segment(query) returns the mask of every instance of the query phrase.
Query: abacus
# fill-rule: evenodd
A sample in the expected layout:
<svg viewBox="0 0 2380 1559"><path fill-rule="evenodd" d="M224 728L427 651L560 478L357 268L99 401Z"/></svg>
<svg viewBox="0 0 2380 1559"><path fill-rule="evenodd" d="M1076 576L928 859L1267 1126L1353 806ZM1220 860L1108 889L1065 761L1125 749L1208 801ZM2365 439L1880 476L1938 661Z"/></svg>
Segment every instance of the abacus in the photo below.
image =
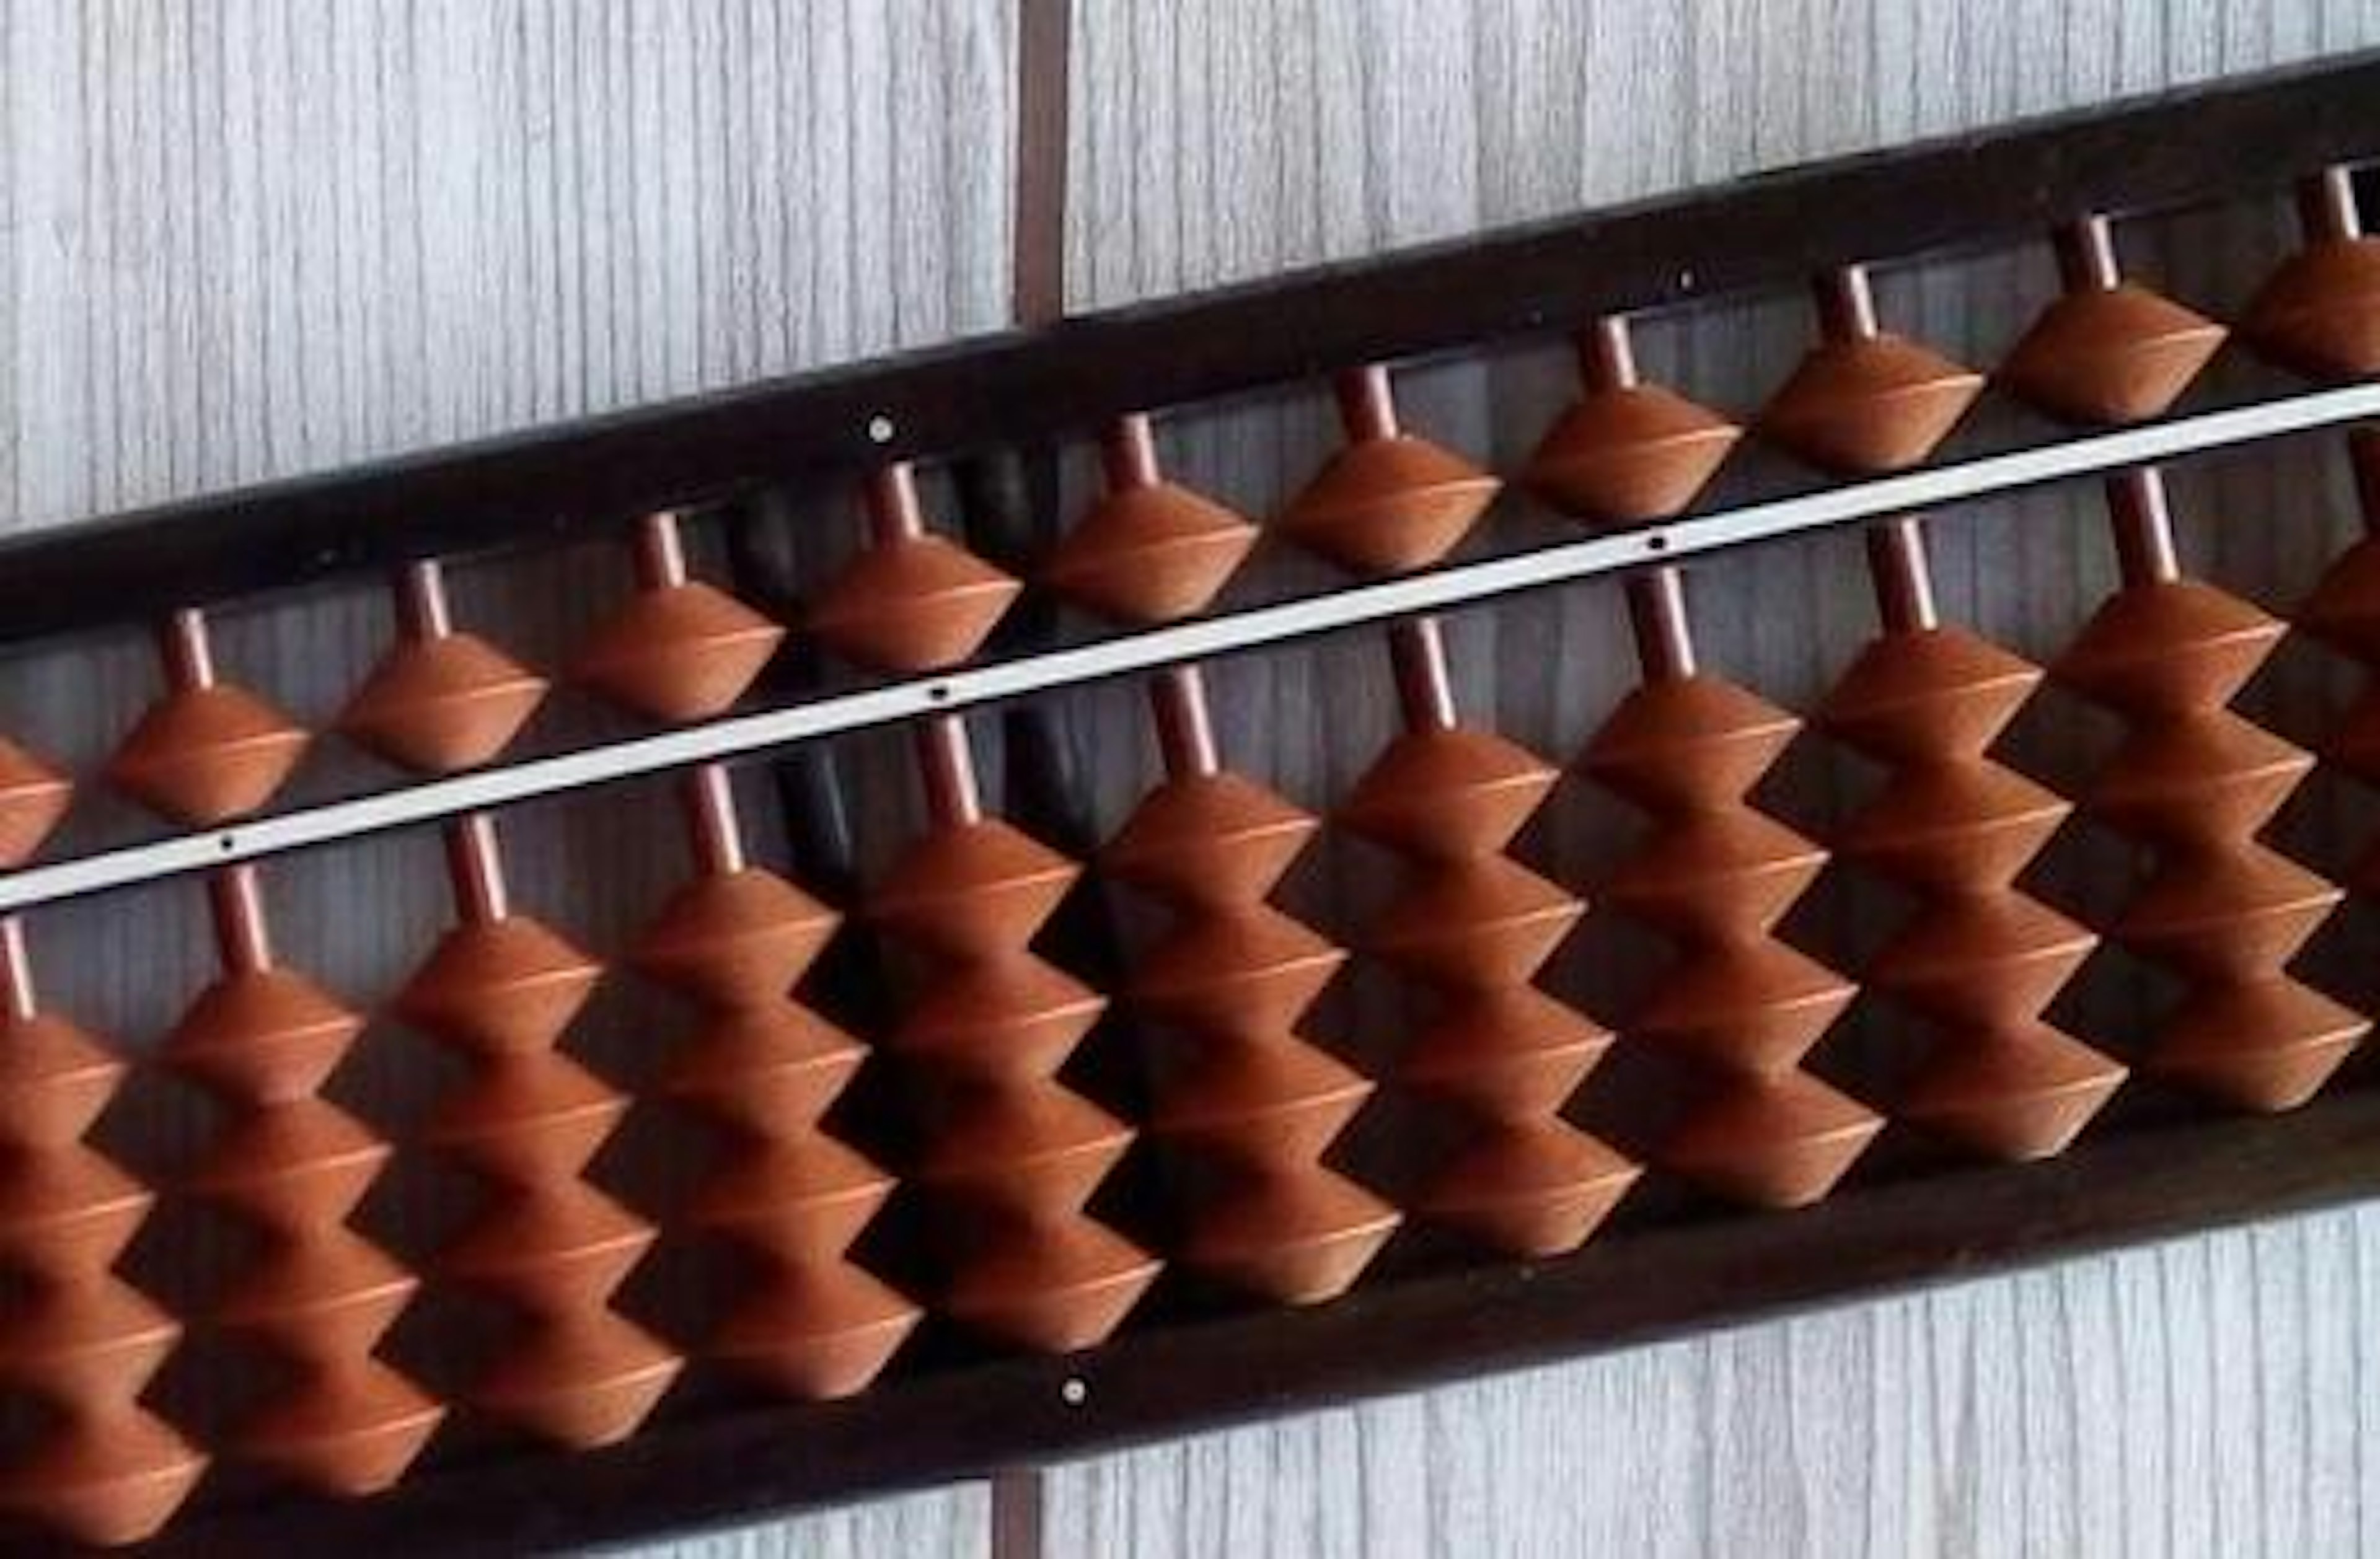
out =
<svg viewBox="0 0 2380 1559"><path fill-rule="evenodd" d="M2367 906L2380 876L2358 801L2380 778L2380 241L2362 236L2357 167L2380 157L2380 65L2365 58L1880 155L91 526L0 547L0 635L24 665L125 632L155 635L164 691L87 765L0 740L0 1505L8 1541L200 1552L366 1541L391 1552L589 1541L813 1503L2282 1209L2380 1190ZM2114 586L2036 661L1944 608L1936 550L1960 510L2101 484ZM1812 548L1857 529L1876 623L1799 709L1726 674L1689 597L1730 553ZM1506 601L1609 586L1624 609L1634 684L1546 740L1524 741L1461 686L1463 634ZM163 1033L100 1040L49 1006L34 976L48 922L200 901L221 968ZM2252 602L2214 582L2175 470L2240 449L2294 463L2362 530L2303 600ZM381 842L437 839L452 912L375 990L310 977L282 877ZM1737 296L1815 299L1806 350L1756 404L1725 411L1650 362L1646 334ZM1985 248L2042 258L2032 322L1987 369L1961 365L1886 305L1894 271ZM2301 226L2252 299L2193 299L2126 275L2121 242L2182 208L2255 222L2294 193ZM239 667L281 611L384 599L395 626L334 716L310 723ZM1382 637L1297 719L1387 731L1356 773L1307 772L1291 731L1255 740L1231 689L1238 663ZM1338 414L1309 476L1228 499L1167 474L1204 421L1257 405L1315 422L1327 393ZM1434 369L1531 352L1574 355L1560 410L1473 442L1438 427ZM204 1092L203 1130L178 1154L117 1154L101 1116L172 1075ZM626 835L662 850L667 882L589 928L546 901ZM609 569L568 644L523 648L496 584ZM2251 695L2284 647L2366 681L2314 728ZM1028 748L1096 739L1143 766L1128 795L1100 797ZM387 1118L348 1090L363 1054L435 1082L414 1119ZM442 1177L457 1215L432 1232L378 1211L408 1175ZM522 851L522 829L626 796L563 852ZM1851 776L1818 807L1785 771L1817 750ZM247 1381L228 1408L175 1376L182 1360ZM1053 723L999 732L1002 767L978 760L994 705ZM2031 723L2101 732L2096 745L2025 738Z"/></svg>

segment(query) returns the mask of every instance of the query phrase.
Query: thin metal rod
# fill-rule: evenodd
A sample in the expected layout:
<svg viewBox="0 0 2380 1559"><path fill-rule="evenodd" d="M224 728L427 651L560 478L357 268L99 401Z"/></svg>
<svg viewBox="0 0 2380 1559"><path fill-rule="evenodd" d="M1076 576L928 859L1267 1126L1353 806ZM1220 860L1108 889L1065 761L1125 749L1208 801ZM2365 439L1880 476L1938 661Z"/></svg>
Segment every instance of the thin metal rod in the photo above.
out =
<svg viewBox="0 0 2380 1559"><path fill-rule="evenodd" d="M971 745L964 721L953 715L924 720L916 732L915 744L919 775L925 790L929 816L935 824L945 827L966 826L981 820L983 813Z"/></svg>
<svg viewBox="0 0 2380 1559"><path fill-rule="evenodd" d="M274 960L269 925L263 907L259 876L253 864L241 863L211 875L208 888L222 963L227 972L237 973L257 973L272 969Z"/></svg>
<svg viewBox="0 0 2380 1559"><path fill-rule="evenodd" d="M2146 464L2112 474L2104 486L2121 579L2128 586L2168 582L2180 577L2180 571L2163 476L2154 466ZM2061 228L2054 237L2061 275L2069 294L2110 290L2121 284L2121 271L2115 248L2111 224L2105 215L2093 214Z"/></svg>
<svg viewBox="0 0 2380 1559"><path fill-rule="evenodd" d="M1162 478L1150 420L1146 414L1133 413L1118 419L1109 429L1102 442L1103 474L1110 489L1120 490L1157 486Z"/></svg>
<svg viewBox="0 0 2380 1559"><path fill-rule="evenodd" d="M1888 632L1933 631L1940 622L1921 519L1905 514L1870 528L1866 538L1866 547L1880 620Z"/></svg>
<svg viewBox="0 0 2380 1559"><path fill-rule="evenodd" d="M1203 674L1198 665L1189 664L1165 668L1150 678L1147 689L1167 774L1175 778L1208 776L1219 771L1220 764Z"/></svg>
<svg viewBox="0 0 2380 1559"><path fill-rule="evenodd" d="M399 572L395 590L395 608L400 633L408 640L424 641L446 637L453 630L441 562L434 559L422 559L407 565Z"/></svg>
<svg viewBox="0 0 2380 1559"><path fill-rule="evenodd" d="M1699 665L1685 602L1682 573L1673 566L1660 566L1643 571L1628 580L1627 596L1631 622L1643 674L1650 681L1694 676Z"/></svg>
<svg viewBox="0 0 2380 1559"><path fill-rule="evenodd" d="M879 545L890 544L924 534L926 526L911 465L905 462L886 465L870 474L865 490L872 541Z"/></svg>
<svg viewBox="0 0 2380 1559"><path fill-rule="evenodd" d="M2170 582L2181 576L2166 489L2161 473L2152 466L2143 466L2114 476L2106 487L2121 580L2131 586Z"/></svg>
<svg viewBox="0 0 2380 1559"><path fill-rule="evenodd" d="M2111 224L2105 215L2092 214L2060 228L2054 238L2061 277L2069 292L2107 291L2121 284L2121 273L2115 249Z"/></svg>
<svg viewBox="0 0 2380 1559"><path fill-rule="evenodd" d="M1632 330L1625 316L1612 314L1597 320L1579 340L1582 378L1592 391L1610 391L1634 388L1640 381L1639 369L1633 349Z"/></svg>
<svg viewBox="0 0 2380 1559"><path fill-rule="evenodd" d="M683 781L682 798L698 869L707 875L726 876L744 870L747 864L747 855L730 774L722 765L704 763L689 771Z"/></svg>
<svg viewBox="0 0 2380 1559"><path fill-rule="evenodd" d="M160 630L160 651L168 683L177 690L201 689L213 685L216 675L204 613L193 608L173 611Z"/></svg>
<svg viewBox="0 0 2380 1559"><path fill-rule="evenodd" d="M1813 286L1823 336L1829 341L1838 342L1871 339L1880 332L1868 271L1864 265L1844 266L1821 276Z"/></svg>
<svg viewBox="0 0 2380 1559"><path fill-rule="evenodd" d="M1674 565L1663 564L1631 574L1625 587L1632 628L1644 674L1654 679L1694 675L1696 659L1681 574ZM1630 321L1623 314L1599 318L1581 340L1581 370L1588 388L1598 393L1632 389L1640 382Z"/></svg>
<svg viewBox="0 0 2380 1559"><path fill-rule="evenodd" d="M1867 533L1866 550L1881 622L1888 632L1929 631L1940 625L1923 523L1916 515L1903 514L1886 519ZM1872 340L1881 332L1868 268L1853 264L1822 275L1814 285L1821 332L1828 342Z"/></svg>
<svg viewBox="0 0 2380 1559"><path fill-rule="evenodd" d="M15 1021L28 1021L39 1015L39 999L30 961L20 916L0 916L0 1009Z"/></svg>
<svg viewBox="0 0 2380 1559"><path fill-rule="evenodd" d="M252 973L270 969L274 960L255 866L244 862L229 864L211 875L207 885L221 962L228 973ZM179 690L211 687L216 680L204 613L192 608L172 612L161 632L161 649L169 683Z"/></svg>
<svg viewBox="0 0 2380 1559"><path fill-rule="evenodd" d="M1400 426L1388 369L1381 364L1371 364L1342 371L1333 382L1344 431L1351 441L1396 438Z"/></svg>
<svg viewBox="0 0 2380 1559"><path fill-rule="evenodd" d="M1349 587L1327 595L1121 634L1096 643L1045 652L419 783L227 826L0 874L0 912L227 864L452 818L456 816L763 752L797 743L1267 647L1636 569L1652 560L1671 561L2123 469L2128 466L2380 418L2380 384L2362 383L2066 440L2056 443L1693 516L1640 530L1581 538L1510 555Z"/></svg>
<svg viewBox="0 0 2380 1559"><path fill-rule="evenodd" d="M1181 664L1159 670L1148 683L1147 693L1166 773L1174 778L1207 776L1219 772L1220 765L1203 675L1196 664ZM1102 441L1103 471L1110 490L1119 492L1155 486L1163 480L1161 461L1155 445L1150 418L1136 412L1116 420Z"/></svg>
<svg viewBox="0 0 2380 1559"><path fill-rule="evenodd" d="M1433 615L1424 615L1392 624L1389 636L1393 672L1406 725L1412 730L1451 729L1457 719L1440 625ZM1392 385L1385 365L1372 364L1342 372L1333 382L1345 435L1351 442L1396 438L1401 430Z"/></svg>
<svg viewBox="0 0 2380 1559"><path fill-rule="evenodd" d="M2305 181L2300 189L2299 203L2301 223L2309 236L2318 240L2341 241L2361 237L2362 230L2352 171L2343 166L2333 166Z"/></svg>
<svg viewBox="0 0 2380 1559"><path fill-rule="evenodd" d="M455 820L446 830L445 840L450 876L457 914L466 924L483 925L499 923L509 916L508 890L494 819L488 812L473 812Z"/></svg>
<svg viewBox="0 0 2380 1559"><path fill-rule="evenodd" d="M1395 679L1406 725L1413 731L1452 729L1458 719L1441 626L1435 616L1422 616L1394 624L1390 631L1390 646Z"/></svg>
<svg viewBox="0 0 2380 1559"><path fill-rule="evenodd" d="M649 590L663 589L686 583L687 576L679 517L675 511L660 511L643 516L638 522L634 550L635 572L639 587Z"/></svg>

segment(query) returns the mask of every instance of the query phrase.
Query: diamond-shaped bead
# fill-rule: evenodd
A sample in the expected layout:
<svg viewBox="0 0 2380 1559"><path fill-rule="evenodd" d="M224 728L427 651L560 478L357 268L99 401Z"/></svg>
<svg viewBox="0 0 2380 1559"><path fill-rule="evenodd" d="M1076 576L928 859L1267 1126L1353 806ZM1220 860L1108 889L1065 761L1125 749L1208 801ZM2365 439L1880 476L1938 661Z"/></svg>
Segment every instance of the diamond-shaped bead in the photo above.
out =
<svg viewBox="0 0 2380 1559"><path fill-rule="evenodd" d="M386 655L339 718L340 730L382 756L420 772L442 773L475 767L492 759L507 746L543 698L548 684L476 634L452 634L399 644Z"/></svg>
<svg viewBox="0 0 2380 1559"><path fill-rule="evenodd" d="M1883 473L1912 466L1929 456L1982 393L1983 376L1911 340L1888 333L1824 343L1811 351L1763 414L1759 425L1764 435L1823 468L1851 474Z"/></svg>
<svg viewBox="0 0 2380 1559"><path fill-rule="evenodd" d="M877 670L911 672L940 669L964 660L980 647L1021 590L1019 581L969 551L936 535L912 535L880 541L857 556L809 610L807 626L821 639L851 660Z"/></svg>
<svg viewBox="0 0 2380 1559"><path fill-rule="evenodd" d="M711 586L694 580L643 591L602 626L581 651L574 668L577 677L615 701L656 719L676 722L708 718L730 707L771 660L784 634L781 625Z"/></svg>
<svg viewBox="0 0 2380 1559"><path fill-rule="evenodd" d="M2228 333L2224 327L2133 283L2068 295L2050 307L2026 333L2002 369L1999 376L2027 401L2065 420L2093 424L2124 424L2159 416L2170 406L2213 357Z"/></svg>
<svg viewBox="0 0 2380 1559"><path fill-rule="evenodd" d="M310 740L308 733L266 702L237 687L215 684L176 690L152 706L110 761L107 771L111 781L152 808L184 823L204 826L249 813L266 803L290 775Z"/></svg>

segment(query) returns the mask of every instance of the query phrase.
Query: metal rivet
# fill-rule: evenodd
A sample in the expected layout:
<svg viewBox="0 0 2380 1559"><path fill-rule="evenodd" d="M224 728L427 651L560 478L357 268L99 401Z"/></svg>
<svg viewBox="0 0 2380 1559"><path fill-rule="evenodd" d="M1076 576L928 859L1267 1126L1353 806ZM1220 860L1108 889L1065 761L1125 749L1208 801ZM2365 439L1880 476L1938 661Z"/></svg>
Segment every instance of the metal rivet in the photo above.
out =
<svg viewBox="0 0 2380 1559"><path fill-rule="evenodd" d="M882 445L892 441L895 431L895 425L889 416L878 415L870 418L867 426L868 436L874 444Z"/></svg>
<svg viewBox="0 0 2380 1559"><path fill-rule="evenodd" d="M1069 1377L1062 1384L1060 1390L1061 1400L1070 1407L1080 1407L1087 1400L1088 1391L1087 1384L1080 1377Z"/></svg>

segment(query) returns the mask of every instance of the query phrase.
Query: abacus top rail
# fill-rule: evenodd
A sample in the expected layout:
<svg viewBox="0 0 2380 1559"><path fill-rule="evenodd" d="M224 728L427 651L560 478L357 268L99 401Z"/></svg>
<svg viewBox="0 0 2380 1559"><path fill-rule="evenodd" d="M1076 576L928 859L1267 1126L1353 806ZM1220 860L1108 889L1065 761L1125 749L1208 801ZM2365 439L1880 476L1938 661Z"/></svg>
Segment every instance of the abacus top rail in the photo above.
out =
<svg viewBox="0 0 2380 1559"><path fill-rule="evenodd" d="M1844 264L2024 237L2088 212L2123 212L2267 191L2327 166L2380 159L2380 54L2362 54L1739 180L1700 190L1014 332L70 526L0 546L0 643L55 634L431 556L565 537L639 513L722 498L805 472L1050 442L1135 409L1179 405L1322 375L1356 363L1414 357L1757 285L1793 283Z"/></svg>

